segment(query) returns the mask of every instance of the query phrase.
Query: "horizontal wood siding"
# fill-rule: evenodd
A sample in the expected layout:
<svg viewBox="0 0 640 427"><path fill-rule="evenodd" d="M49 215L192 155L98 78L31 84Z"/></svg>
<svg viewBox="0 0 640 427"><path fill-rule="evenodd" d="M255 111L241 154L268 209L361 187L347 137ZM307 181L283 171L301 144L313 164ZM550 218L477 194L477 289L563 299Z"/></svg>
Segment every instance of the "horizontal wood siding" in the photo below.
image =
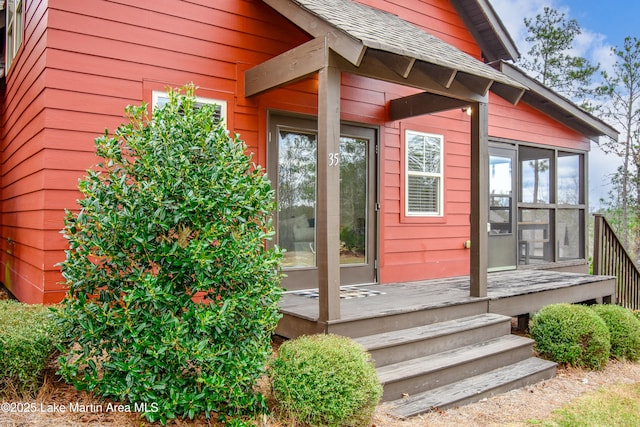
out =
<svg viewBox="0 0 640 427"><path fill-rule="evenodd" d="M96 160L93 138L123 122L125 105L151 101L152 91L193 82L199 87L198 95L226 101L229 127L245 140L258 163L266 164L266 135L268 111L272 110L311 115L317 114L317 80L314 76L251 98L244 97L244 71L309 40L309 36L260 0L82 0L27 0L25 41L8 74L2 122L1 187L2 214L0 241L3 281L20 299L31 302L54 302L63 296L57 263L63 259L65 242L59 232L63 225L63 210L77 208L77 181ZM462 243L469 238L470 188L470 120L459 110L395 122L388 121L387 105L391 99L412 94L415 90L357 76L342 74L341 119L378 127L380 144L380 279L382 283L463 275L469 272L469 253ZM436 218L406 218L404 214L402 142L405 128L444 135L445 143L444 216ZM448 0L356 0L400 16L478 59L482 52ZM568 146L584 139L531 109L520 105L514 115L512 107L491 95L491 135Z"/></svg>
<svg viewBox="0 0 640 427"><path fill-rule="evenodd" d="M462 243L470 238L470 119L461 110L453 110L448 112L415 118L396 123L394 127L385 128L385 148L383 153L382 206L383 241L381 247L381 264L380 275L382 283L426 279L465 275L469 273L469 253ZM444 215L437 217L406 217L404 210L404 134L406 129L441 135L444 137Z"/></svg>
<svg viewBox="0 0 640 427"><path fill-rule="evenodd" d="M562 123L521 102L515 107L494 94L490 94L489 125L489 136L495 137L573 149L588 151L590 147L589 139L583 135L569 128Z"/></svg>
<svg viewBox="0 0 640 427"><path fill-rule="evenodd" d="M48 270L54 269L53 264L46 266L46 247L49 239L58 240L60 235L49 235L44 216L46 207L43 190L44 177L43 150L45 143L43 129L46 114L45 85L47 0L32 0L24 3L25 35L21 46L6 76L6 86L2 114L2 150L0 156L0 200L2 204L2 219L0 225L0 262L2 270L1 281L18 299L29 302L44 302L45 276Z"/></svg>
<svg viewBox="0 0 640 427"><path fill-rule="evenodd" d="M55 302L63 296L59 268L54 265L63 260L66 243L59 232L63 226L64 208L77 208L77 181L97 159L93 140L107 129L114 130L124 119L124 106L151 101L151 91L193 82L200 88L197 94L227 101L230 124L257 154L256 160L264 163L264 150L260 148L259 110L257 101L242 99L240 78L243 69L263 61L307 40L307 36L259 0L174 1L33 0L26 2L26 35L24 43L8 74L2 122L2 220L0 232L1 261L3 269L2 281L19 299L30 302Z"/></svg>

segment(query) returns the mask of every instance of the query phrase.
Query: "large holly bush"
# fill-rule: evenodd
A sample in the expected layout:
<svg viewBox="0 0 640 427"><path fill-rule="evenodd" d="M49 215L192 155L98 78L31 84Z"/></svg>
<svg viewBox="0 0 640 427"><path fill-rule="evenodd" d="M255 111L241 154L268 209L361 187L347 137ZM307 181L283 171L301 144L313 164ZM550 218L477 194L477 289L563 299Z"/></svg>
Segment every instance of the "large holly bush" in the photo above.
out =
<svg viewBox="0 0 640 427"><path fill-rule="evenodd" d="M253 391L257 380L262 375L271 350L270 336L279 318L281 252L276 248L268 249L265 243L273 234L270 217L274 209L274 194L261 168L252 164L242 141L229 134L210 106L196 104L193 85L169 93L169 102L149 115L145 105L126 108L128 122L118 127L113 136L107 133L96 139L97 153L103 160L78 183L82 196L79 212L67 212L64 231L69 247L61 267L69 291L59 311L68 344L60 361L60 373L75 386L131 405L131 411L146 404L145 418L165 422L168 418L218 415L231 418L265 409L264 399Z"/></svg>

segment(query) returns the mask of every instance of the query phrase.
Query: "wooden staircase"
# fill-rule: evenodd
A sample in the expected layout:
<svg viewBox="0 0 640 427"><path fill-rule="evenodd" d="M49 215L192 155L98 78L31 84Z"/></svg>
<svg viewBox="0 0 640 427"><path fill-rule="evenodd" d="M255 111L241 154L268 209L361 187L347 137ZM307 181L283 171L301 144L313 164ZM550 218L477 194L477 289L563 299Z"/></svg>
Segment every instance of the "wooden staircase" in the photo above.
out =
<svg viewBox="0 0 640 427"><path fill-rule="evenodd" d="M275 333L290 339L305 334L329 333L351 337L362 343L372 354L384 386L384 400L392 402L394 414L400 417L407 417L438 408L454 407L555 376L555 364L533 357L532 340L510 334L512 317L528 315L551 303L565 302L570 303L611 301L615 291L615 278L575 272L534 269L521 269L488 274L488 296L472 298L469 294L470 280L467 276L380 285L365 285L358 287L366 296L354 298L350 288L350 298L341 299L339 319L319 321L319 305L316 299L291 292L284 295L280 305L283 316Z"/></svg>
<svg viewBox="0 0 640 427"><path fill-rule="evenodd" d="M389 321L386 330L356 338L373 356L384 391L382 401L392 402L391 414L400 418L406 418L439 408L444 409L470 403L492 395L528 385L555 376L556 364L533 357L533 340L511 334L511 318L503 315L484 312L475 304L451 307L451 312L443 308L439 316L426 321L420 313L412 313L413 322L403 319L403 329L397 330L399 320ZM378 318L377 329L386 323Z"/></svg>

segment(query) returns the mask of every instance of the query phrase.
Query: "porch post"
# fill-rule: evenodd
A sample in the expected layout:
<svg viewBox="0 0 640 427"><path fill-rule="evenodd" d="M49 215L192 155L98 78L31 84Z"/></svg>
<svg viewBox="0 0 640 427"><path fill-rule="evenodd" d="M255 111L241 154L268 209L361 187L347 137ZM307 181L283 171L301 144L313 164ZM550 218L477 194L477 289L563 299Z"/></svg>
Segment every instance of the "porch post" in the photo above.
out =
<svg viewBox="0 0 640 427"><path fill-rule="evenodd" d="M339 156L340 124L340 94L341 74L339 69L330 66L326 66L319 71L318 82L318 105L317 188L316 223L317 238L316 243L316 252L318 271L319 309L319 321L323 322L340 318L340 269L339 246L340 198L340 160Z"/></svg>
<svg viewBox="0 0 640 427"><path fill-rule="evenodd" d="M488 141L488 104L480 102L473 106L471 120L471 238L470 267L470 297L487 297L488 239L488 182L489 176L488 172L489 164Z"/></svg>

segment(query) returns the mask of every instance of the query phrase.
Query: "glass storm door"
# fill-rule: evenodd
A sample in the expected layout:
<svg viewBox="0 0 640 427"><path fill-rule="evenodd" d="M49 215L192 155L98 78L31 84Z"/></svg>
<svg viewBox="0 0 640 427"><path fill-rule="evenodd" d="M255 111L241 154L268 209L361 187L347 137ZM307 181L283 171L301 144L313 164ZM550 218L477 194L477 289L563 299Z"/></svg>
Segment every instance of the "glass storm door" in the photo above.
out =
<svg viewBox="0 0 640 427"><path fill-rule="evenodd" d="M311 120L279 116L271 116L269 156L269 176L275 184L278 207L275 217L276 243L285 250L283 265L284 272L287 276L283 281L283 286L288 290L317 288L316 233L316 222L317 139L316 122ZM375 156L371 155L375 142L375 129L343 125L341 129L340 152L337 161L340 167L340 188L334 190L340 192L340 246L334 249L340 253L341 275L341 284L375 283L376 228L375 193Z"/></svg>
<svg viewBox="0 0 640 427"><path fill-rule="evenodd" d="M488 267L490 271L510 269L516 269L517 244L516 239L514 202L515 180L516 175L514 171L516 151L510 148L489 147L489 224L488 228L489 236Z"/></svg>

